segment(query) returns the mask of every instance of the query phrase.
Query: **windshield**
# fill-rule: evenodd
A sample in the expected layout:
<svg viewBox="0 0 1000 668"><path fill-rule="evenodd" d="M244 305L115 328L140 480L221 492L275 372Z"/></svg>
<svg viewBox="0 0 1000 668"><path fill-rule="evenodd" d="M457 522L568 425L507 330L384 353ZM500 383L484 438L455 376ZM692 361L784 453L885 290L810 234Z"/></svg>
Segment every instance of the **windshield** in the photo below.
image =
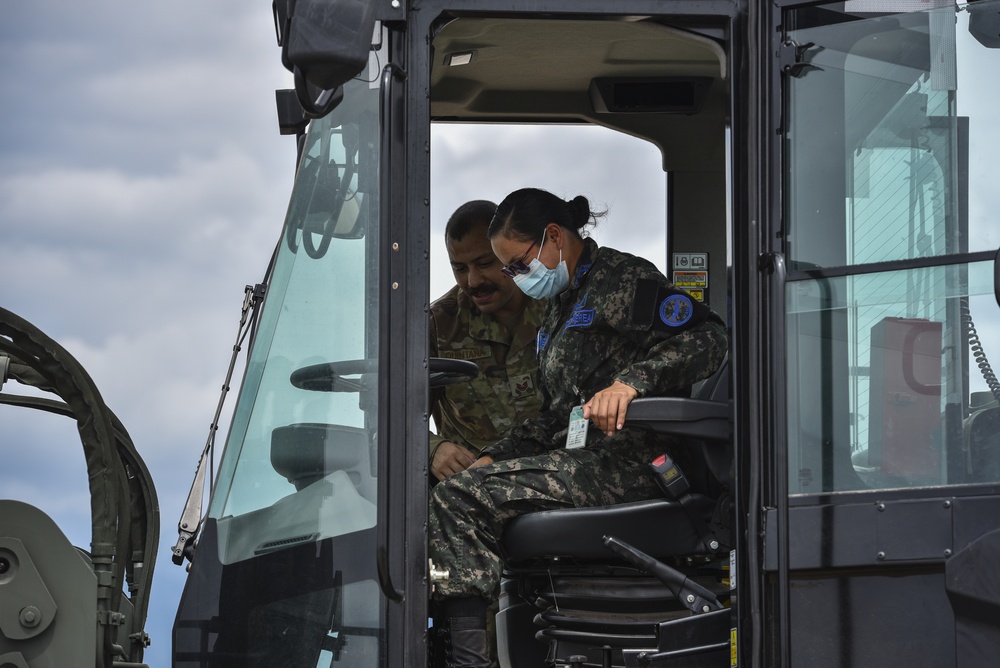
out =
<svg viewBox="0 0 1000 668"><path fill-rule="evenodd" d="M384 610L374 558L378 517L377 456L379 302L379 88L358 78L343 86L343 100L329 115L310 124L276 258L210 506L174 628L174 666L327 666L342 660L355 667L378 666L381 659Z"/></svg>
<svg viewBox="0 0 1000 668"><path fill-rule="evenodd" d="M374 427L377 398L373 390L376 371L378 285L377 234L378 91L361 80L346 85L345 100L328 117L311 123L272 277L210 509L210 516L220 521L220 562L229 564L292 543L321 539L373 527L376 520L375 440Z"/></svg>

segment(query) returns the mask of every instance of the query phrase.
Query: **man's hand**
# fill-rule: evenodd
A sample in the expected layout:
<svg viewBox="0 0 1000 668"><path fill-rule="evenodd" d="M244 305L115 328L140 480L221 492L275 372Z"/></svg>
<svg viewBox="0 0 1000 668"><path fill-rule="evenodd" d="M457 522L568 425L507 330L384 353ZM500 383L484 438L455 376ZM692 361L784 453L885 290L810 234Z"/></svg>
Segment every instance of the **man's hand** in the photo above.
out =
<svg viewBox="0 0 1000 668"><path fill-rule="evenodd" d="M468 468L473 468L486 465L493 463L493 458L487 455L483 455L472 464Z"/></svg>
<svg viewBox="0 0 1000 668"><path fill-rule="evenodd" d="M436 449L431 464L431 472L439 481L468 468L475 463L476 457L474 453L460 444L444 440Z"/></svg>
<svg viewBox="0 0 1000 668"><path fill-rule="evenodd" d="M612 385L596 393L584 406L584 418L593 420L595 426L608 436L612 436L616 430L623 429L628 404L638 396L638 391L626 384L616 380Z"/></svg>

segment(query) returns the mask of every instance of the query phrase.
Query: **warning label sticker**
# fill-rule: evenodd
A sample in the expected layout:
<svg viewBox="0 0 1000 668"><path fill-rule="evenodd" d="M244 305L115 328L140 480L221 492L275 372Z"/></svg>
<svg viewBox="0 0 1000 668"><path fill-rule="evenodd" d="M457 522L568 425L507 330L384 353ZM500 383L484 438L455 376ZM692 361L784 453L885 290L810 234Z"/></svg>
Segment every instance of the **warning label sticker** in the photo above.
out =
<svg viewBox="0 0 1000 668"><path fill-rule="evenodd" d="M705 293L703 289L697 288L687 288L686 291L689 294L695 299L700 302L705 302Z"/></svg>
<svg viewBox="0 0 1000 668"><path fill-rule="evenodd" d="M708 288L708 271L673 271L673 283L678 287L686 289L691 288Z"/></svg>
<svg viewBox="0 0 1000 668"><path fill-rule="evenodd" d="M695 270L708 268L708 253L698 253L676 252L672 254L672 269L677 270Z"/></svg>

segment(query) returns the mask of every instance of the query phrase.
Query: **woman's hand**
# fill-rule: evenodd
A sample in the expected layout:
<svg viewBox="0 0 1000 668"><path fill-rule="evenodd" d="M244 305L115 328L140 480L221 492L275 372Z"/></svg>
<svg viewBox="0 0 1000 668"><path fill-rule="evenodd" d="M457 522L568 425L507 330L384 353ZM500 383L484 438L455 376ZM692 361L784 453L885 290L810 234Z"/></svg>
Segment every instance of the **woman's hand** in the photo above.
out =
<svg viewBox="0 0 1000 668"><path fill-rule="evenodd" d="M616 380L612 385L596 393L583 407L584 419L591 419L596 427L610 437L618 430L623 429L628 404L638 396L638 391L626 384Z"/></svg>

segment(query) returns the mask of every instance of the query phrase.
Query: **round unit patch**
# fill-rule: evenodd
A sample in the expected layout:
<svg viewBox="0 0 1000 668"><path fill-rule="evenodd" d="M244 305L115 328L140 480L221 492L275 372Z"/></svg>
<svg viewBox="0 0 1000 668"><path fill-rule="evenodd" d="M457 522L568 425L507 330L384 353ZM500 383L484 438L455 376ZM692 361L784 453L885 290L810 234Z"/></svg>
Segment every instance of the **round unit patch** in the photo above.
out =
<svg viewBox="0 0 1000 668"><path fill-rule="evenodd" d="M664 299L659 308L659 316L662 322L671 327L680 327L687 323L693 315L694 311L694 307L690 298L684 295L679 294L675 294Z"/></svg>

